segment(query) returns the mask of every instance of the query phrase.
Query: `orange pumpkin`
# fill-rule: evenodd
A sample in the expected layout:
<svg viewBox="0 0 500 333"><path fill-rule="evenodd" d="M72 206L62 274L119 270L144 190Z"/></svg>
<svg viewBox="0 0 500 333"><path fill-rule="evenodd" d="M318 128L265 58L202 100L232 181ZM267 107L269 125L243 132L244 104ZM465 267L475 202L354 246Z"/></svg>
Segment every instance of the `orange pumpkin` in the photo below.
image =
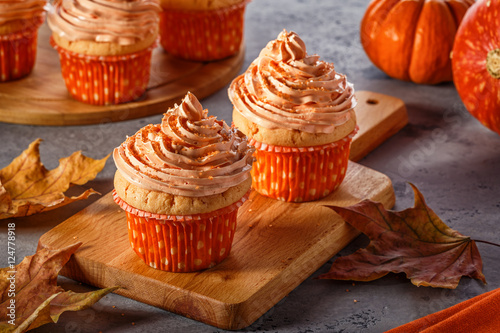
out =
<svg viewBox="0 0 500 333"><path fill-rule="evenodd" d="M388 75L397 79L423 84L434 84L452 80L452 73L450 56L456 32L460 23L468 8L473 4L475 0L374 0L369 4L361 23L361 42L367 55L374 64Z"/></svg>
<svg viewBox="0 0 500 333"><path fill-rule="evenodd" d="M500 134L500 37L499 33L500 21L500 0L478 0L474 6L467 12L457 33L453 50L452 66L456 88L467 110L485 126Z"/></svg>

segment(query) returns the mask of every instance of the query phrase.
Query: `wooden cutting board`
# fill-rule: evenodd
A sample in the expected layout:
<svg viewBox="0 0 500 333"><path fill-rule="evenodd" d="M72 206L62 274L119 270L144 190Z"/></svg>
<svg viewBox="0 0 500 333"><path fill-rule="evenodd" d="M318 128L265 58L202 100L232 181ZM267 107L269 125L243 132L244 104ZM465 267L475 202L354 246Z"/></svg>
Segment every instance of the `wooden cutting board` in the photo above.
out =
<svg viewBox="0 0 500 333"><path fill-rule="evenodd" d="M169 273L153 269L142 262L130 248L124 212L115 204L110 193L40 237L39 247L60 248L79 241L83 243L60 273L65 276L98 287L122 286L116 293L225 329L239 329L250 325L355 238L359 233L324 205L348 206L367 198L384 203L385 208L392 208L395 200L390 179L385 175L350 161L344 182L336 192L319 201L299 204L282 202L270 199L253 192L238 212L238 222L231 253L223 262L211 269L195 273ZM383 140L393 134L407 123L406 111L403 103L398 99L378 94L370 93L360 100L357 112L360 129L352 144L352 159L360 159Z"/></svg>
<svg viewBox="0 0 500 333"><path fill-rule="evenodd" d="M244 61L244 47L232 57L217 62L195 62L178 59L164 52L160 46L155 49L152 56L151 75L146 94L138 101L111 106L95 106L82 103L72 99L68 93L61 74L59 58L57 52L51 47L49 40L51 33L48 27L45 23L39 30L37 57L34 69L30 75L17 81L0 83L0 97L2 104L0 111L0 121L12 123L38 125L75 125L94 124L127 120L162 113L175 103L180 101L189 90L200 99L208 96L221 89L237 75Z"/></svg>
<svg viewBox="0 0 500 333"><path fill-rule="evenodd" d="M394 205L394 195L390 180L382 174L351 161L344 183L334 194L318 202L295 204L273 200L252 192L249 200L244 203L238 214L238 222L230 255L221 263L206 271L194 273L169 273L154 269L145 264L132 250L129 243L125 215L113 201L110 193L43 235L39 241L39 248L61 248L77 242L83 243L60 273L66 277L98 287L122 286L115 293L224 329L240 329L251 324L289 293L355 238L359 233L324 205L349 206L366 198L383 203L387 209Z"/></svg>

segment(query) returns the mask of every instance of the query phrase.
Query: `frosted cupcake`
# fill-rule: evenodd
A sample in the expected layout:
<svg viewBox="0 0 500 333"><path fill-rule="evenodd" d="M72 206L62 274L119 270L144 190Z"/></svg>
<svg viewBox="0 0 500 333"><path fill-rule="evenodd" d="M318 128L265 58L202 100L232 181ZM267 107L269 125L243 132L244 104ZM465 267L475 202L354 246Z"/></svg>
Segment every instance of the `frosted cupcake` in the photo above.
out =
<svg viewBox="0 0 500 333"><path fill-rule="evenodd" d="M135 100L142 96L146 90L150 74L151 54L158 37L159 11L161 10L158 0L131 0L127 1L105 0L63 0L57 2L51 9L48 16L48 23L52 31L51 43L59 53L62 74L69 92L74 99L90 104L99 105L117 104Z"/></svg>
<svg viewBox="0 0 500 333"><path fill-rule="evenodd" d="M296 33L283 31L276 40L269 42L245 73L235 79L229 89L229 97L233 105L233 121L236 127L249 137L249 142L256 147L256 162L252 171L253 187L261 194L284 201L298 202L316 200L329 195L340 185L346 174L351 141L356 129L356 120L353 108L356 103L353 86L347 80L345 76L336 72L333 64L319 60L319 55L307 55L305 44Z"/></svg>
<svg viewBox="0 0 500 333"><path fill-rule="evenodd" d="M244 21L244 11L249 0L161 0L162 9L160 28L161 45L166 51L178 57L198 61L209 61L222 59L233 55L240 50L243 41Z"/></svg>
<svg viewBox="0 0 500 333"><path fill-rule="evenodd" d="M31 73L35 63L36 58L38 29L42 24L45 18L45 8L46 0L0 0L0 82L10 81L24 77Z"/></svg>
<svg viewBox="0 0 500 333"><path fill-rule="evenodd" d="M252 147L247 145L247 138L237 129L228 127L226 123L208 115L194 95L188 93L180 105L176 105L165 113L161 124L145 126L114 150L113 156L117 169L114 181L115 188L114 199L126 211L130 243L133 249L144 262L154 268L174 272L191 272L211 267L220 262L230 253L236 225L237 210L246 199L251 185Z"/></svg>

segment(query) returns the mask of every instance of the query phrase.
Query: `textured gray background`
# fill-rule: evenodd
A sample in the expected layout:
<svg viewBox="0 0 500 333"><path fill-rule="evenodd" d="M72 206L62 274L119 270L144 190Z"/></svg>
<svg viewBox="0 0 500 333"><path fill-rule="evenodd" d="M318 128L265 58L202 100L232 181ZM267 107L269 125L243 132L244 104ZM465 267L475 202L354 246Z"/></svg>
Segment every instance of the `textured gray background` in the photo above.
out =
<svg viewBox="0 0 500 333"><path fill-rule="evenodd" d="M305 42L309 53L317 53L325 60L334 62L337 70L346 74L357 90L369 90L395 96L405 101L411 124L359 162L391 177L397 198L396 210L413 206L413 195L406 182L412 182L418 186L435 212L451 227L472 238L500 242L499 220L500 206L500 136L486 129L467 113L451 83L434 86L417 85L391 79L373 66L366 56L359 42L359 23L369 0L306 1L302 0L255 0L247 7L245 32L247 49L244 70L263 47L283 29L296 31ZM500 248L478 243L483 260L487 284L464 277L455 291L413 286L403 275L391 274L374 282L356 283L312 279L328 270L333 258L251 326L242 331L249 332L381 332L493 289L500 287ZM79 149L92 158L101 158L142 126L160 121L160 115L137 120L80 127L40 127L0 123L0 167L4 167L36 138L44 139L41 148L42 160L48 168L56 168L59 159ZM111 294L84 312L63 314L58 324L41 327L34 332L223 332L218 329L117 295ZM16 220L18 258L33 254L41 235L95 200L96 196L91 199L59 210ZM231 107L225 88L202 101L202 105L221 118L230 121ZM88 185L104 194L112 189L113 163L109 160L104 170ZM339 254L348 254L367 244L367 238L361 236ZM84 291L92 288L61 277L60 282L63 286ZM0 244L6 244L7 221L0 223ZM0 253L0 266L6 266L6 245ZM433 139L440 133L443 140Z"/></svg>

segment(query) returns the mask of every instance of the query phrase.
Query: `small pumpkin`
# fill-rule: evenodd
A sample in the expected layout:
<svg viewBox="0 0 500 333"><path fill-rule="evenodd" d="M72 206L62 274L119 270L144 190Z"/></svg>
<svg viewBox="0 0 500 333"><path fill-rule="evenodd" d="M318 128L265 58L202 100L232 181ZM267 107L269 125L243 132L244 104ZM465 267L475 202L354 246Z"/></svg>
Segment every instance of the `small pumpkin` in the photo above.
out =
<svg viewBox="0 0 500 333"><path fill-rule="evenodd" d="M480 121L483 125L500 134L500 36L499 32L500 26L500 0L479 0L466 14L456 36L452 56L452 67L455 86L467 110Z"/></svg>
<svg viewBox="0 0 500 333"><path fill-rule="evenodd" d="M388 75L397 79L423 84L434 84L452 80L452 73L450 56L456 32L461 21L468 8L473 4L475 0L373 0L369 5L362 20L360 32L362 45L369 58L374 64Z"/></svg>

